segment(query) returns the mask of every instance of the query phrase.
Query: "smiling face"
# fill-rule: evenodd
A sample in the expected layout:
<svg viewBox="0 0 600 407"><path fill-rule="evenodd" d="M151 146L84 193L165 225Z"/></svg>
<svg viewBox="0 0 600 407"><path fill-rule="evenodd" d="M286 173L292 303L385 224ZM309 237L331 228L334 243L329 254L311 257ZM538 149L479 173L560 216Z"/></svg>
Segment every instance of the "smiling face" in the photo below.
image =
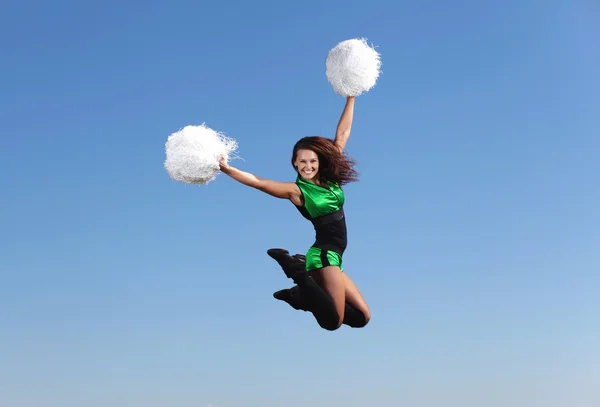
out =
<svg viewBox="0 0 600 407"><path fill-rule="evenodd" d="M314 151L306 149L299 149L296 154L296 159L295 157L294 163L300 176L310 181L315 181L318 174L319 166L319 162L317 154Z"/></svg>

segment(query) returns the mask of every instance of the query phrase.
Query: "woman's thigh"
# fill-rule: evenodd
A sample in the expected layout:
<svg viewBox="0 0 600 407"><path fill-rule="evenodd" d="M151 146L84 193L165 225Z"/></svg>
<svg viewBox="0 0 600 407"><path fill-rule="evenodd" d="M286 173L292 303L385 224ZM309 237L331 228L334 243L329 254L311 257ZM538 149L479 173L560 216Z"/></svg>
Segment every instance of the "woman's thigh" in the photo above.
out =
<svg viewBox="0 0 600 407"><path fill-rule="evenodd" d="M340 326L344 317L344 311L346 300L346 281L343 274L338 266L325 266L327 267L312 271L311 274L312 278L327 292L334 302L336 310L340 318Z"/></svg>

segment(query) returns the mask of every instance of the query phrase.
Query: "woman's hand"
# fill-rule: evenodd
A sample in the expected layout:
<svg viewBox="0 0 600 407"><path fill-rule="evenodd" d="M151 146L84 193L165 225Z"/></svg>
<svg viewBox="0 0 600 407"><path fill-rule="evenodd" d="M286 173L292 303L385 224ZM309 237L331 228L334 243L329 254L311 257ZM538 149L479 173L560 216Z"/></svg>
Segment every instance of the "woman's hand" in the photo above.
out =
<svg viewBox="0 0 600 407"><path fill-rule="evenodd" d="M227 173L227 172L230 168L226 161L224 157L222 157L219 162L220 169L223 173Z"/></svg>

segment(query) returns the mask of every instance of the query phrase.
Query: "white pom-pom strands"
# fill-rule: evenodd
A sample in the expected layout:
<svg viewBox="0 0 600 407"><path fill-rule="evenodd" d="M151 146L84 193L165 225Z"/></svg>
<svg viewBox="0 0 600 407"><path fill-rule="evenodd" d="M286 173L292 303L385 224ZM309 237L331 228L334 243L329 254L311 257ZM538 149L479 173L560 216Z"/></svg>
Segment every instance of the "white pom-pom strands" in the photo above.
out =
<svg viewBox="0 0 600 407"><path fill-rule="evenodd" d="M341 42L331 49L326 60L326 77L336 93L344 97L353 96L358 96L374 87L380 74L381 63L380 54L373 48L368 45L365 39L351 39Z"/></svg>
<svg viewBox="0 0 600 407"><path fill-rule="evenodd" d="M204 185L214 180L219 172L219 161L223 156L227 162L231 154L237 150L238 145L236 141L202 124L198 126L187 126L169 136L165 145L166 159L164 165L172 180L192 184L199 184Z"/></svg>

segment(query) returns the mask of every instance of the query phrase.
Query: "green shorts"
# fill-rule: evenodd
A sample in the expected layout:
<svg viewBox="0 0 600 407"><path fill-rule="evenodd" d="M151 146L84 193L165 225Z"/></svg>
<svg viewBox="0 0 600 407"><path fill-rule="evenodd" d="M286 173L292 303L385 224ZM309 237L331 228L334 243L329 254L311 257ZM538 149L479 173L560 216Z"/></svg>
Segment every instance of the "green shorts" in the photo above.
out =
<svg viewBox="0 0 600 407"><path fill-rule="evenodd" d="M310 247L306 254L306 269L308 272L328 266L338 266L342 272L343 271L342 256L336 252L315 247Z"/></svg>

